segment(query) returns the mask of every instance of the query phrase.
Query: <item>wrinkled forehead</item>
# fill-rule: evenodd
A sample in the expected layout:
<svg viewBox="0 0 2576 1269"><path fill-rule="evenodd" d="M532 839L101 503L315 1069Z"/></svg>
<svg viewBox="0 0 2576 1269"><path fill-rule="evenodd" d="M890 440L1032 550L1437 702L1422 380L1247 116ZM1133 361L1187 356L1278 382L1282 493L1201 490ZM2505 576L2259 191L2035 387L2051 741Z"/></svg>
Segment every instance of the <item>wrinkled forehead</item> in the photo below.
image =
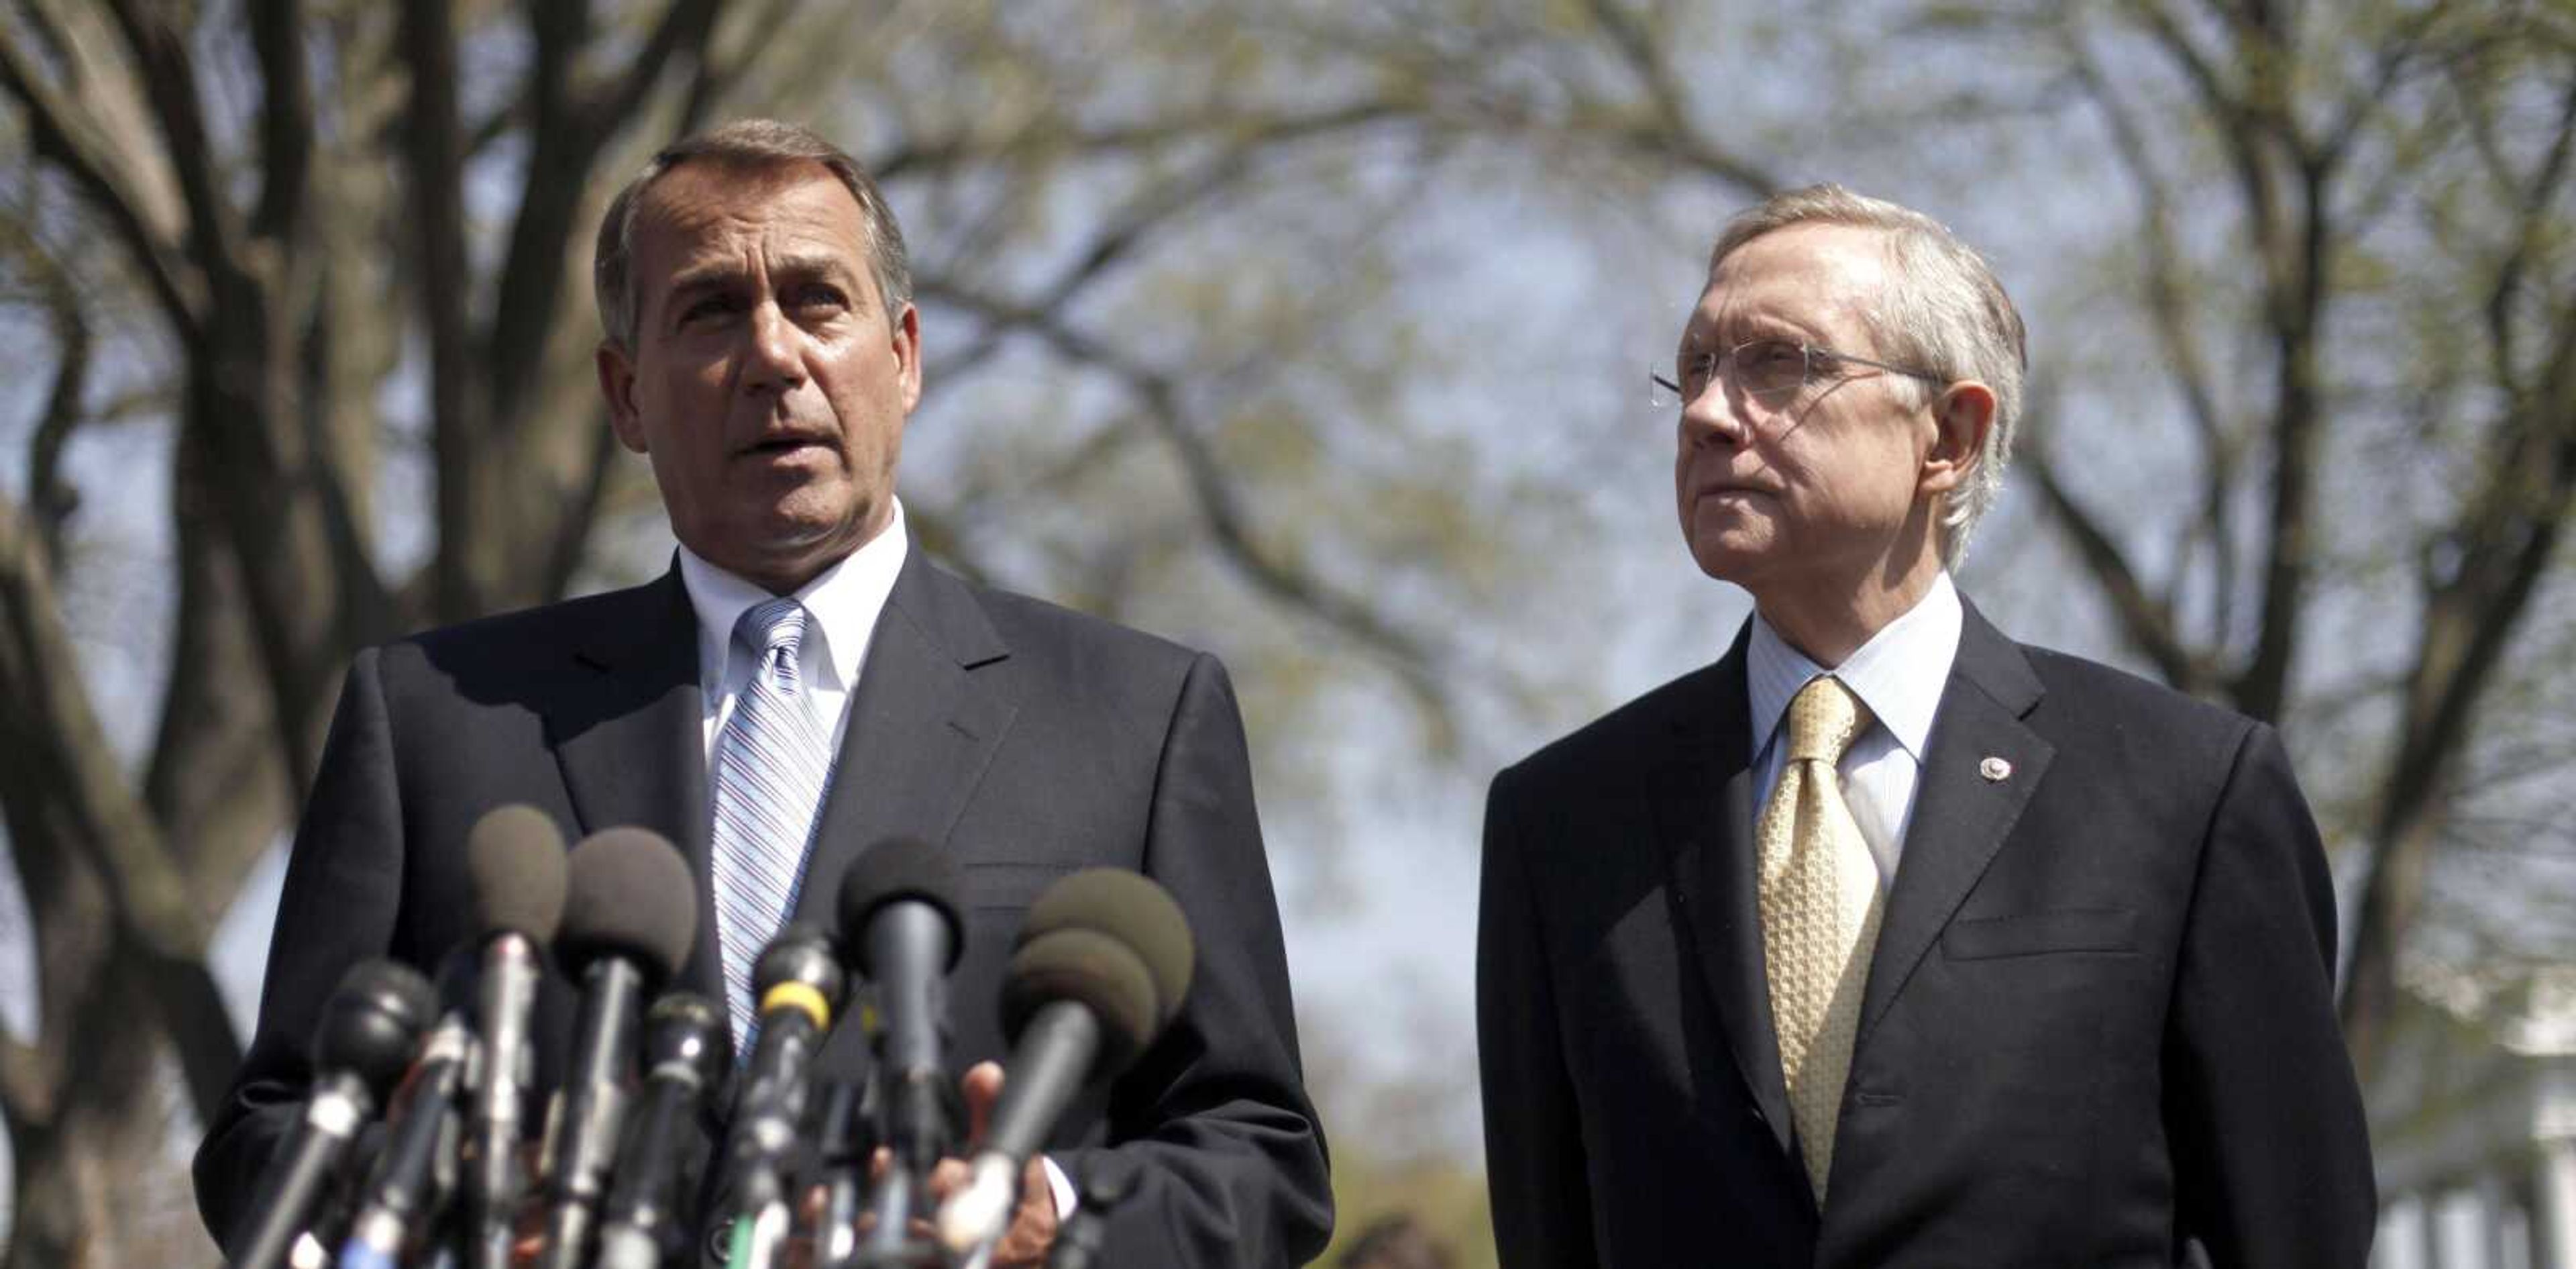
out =
<svg viewBox="0 0 2576 1269"><path fill-rule="evenodd" d="M818 162L750 163L701 158L664 174L644 191L635 224L635 252L642 281L649 287L697 262L792 247L802 254L846 255L851 269L865 270L868 251L864 215L855 198L831 171Z"/></svg>
<svg viewBox="0 0 2576 1269"><path fill-rule="evenodd" d="M1787 337L1856 350L1866 339L1869 316L1880 308L1888 279L1889 257L1887 235L1873 228L1806 222L1754 237L1714 263L1681 334L1684 348L1721 349L1752 338Z"/></svg>

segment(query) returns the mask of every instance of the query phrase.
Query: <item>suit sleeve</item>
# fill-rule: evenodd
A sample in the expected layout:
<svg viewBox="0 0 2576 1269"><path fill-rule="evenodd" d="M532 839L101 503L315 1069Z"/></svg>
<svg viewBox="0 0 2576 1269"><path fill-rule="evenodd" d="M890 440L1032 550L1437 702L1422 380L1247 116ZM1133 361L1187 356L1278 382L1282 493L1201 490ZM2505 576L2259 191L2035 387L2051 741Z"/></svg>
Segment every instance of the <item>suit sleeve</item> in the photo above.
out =
<svg viewBox="0 0 2576 1269"><path fill-rule="evenodd" d="M1559 1026L1534 886L1517 835L1514 772L1499 774L1489 794L1484 831L1476 968L1477 1020L1489 1196L1499 1263L1506 1269L1578 1269L1599 1263L1593 1242L1586 1159L1570 1077L1564 1067Z"/></svg>
<svg viewBox="0 0 2576 1269"><path fill-rule="evenodd" d="M1112 1215L1108 1245L1113 1263L1182 1267L1302 1265L1321 1253L1331 1230L1332 1205L1323 1132L1303 1086L1282 934L1256 813L1247 749L1236 700L1221 664L1200 654L1188 672L1164 744L1144 854L1146 872L1173 893L1196 936L1196 966L1186 1003L1167 1031L1111 1091L1108 1148L1058 1152L1057 1159L1077 1178L1095 1166L1123 1175L1129 1195Z"/></svg>
<svg viewBox="0 0 2576 1269"><path fill-rule="evenodd" d="M266 964L257 1027L229 1098L212 1121L192 1164L199 1211L210 1233L228 1249L247 1223L269 1160L281 1148L311 1087L309 1047L323 1004L351 964L385 954L400 892L402 837L391 732L379 671L379 652L361 651L346 677L306 809L291 850Z"/></svg>
<svg viewBox="0 0 2576 1269"><path fill-rule="evenodd" d="M2365 1264L2375 1223L2376 1197L2363 1106L2335 1010L2332 979L2336 953L2334 895L2319 836L2275 732L2258 723L2243 743L2213 816L2182 935L2168 1033L2165 1114L2176 1174L2179 1235L2200 1241L2214 1265L2356 1269Z"/></svg>

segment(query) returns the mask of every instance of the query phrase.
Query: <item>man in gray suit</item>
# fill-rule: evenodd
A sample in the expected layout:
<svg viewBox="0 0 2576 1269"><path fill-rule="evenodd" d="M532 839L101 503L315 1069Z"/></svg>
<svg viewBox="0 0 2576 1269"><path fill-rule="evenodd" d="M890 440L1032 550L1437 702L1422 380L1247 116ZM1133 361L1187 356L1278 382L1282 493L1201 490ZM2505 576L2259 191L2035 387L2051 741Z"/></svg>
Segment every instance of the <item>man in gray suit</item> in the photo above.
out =
<svg viewBox="0 0 2576 1269"><path fill-rule="evenodd" d="M838 880L856 852L894 835L922 838L951 854L964 878L968 947L952 983L955 1066L1002 1057L996 1002L1010 940L1029 901L1066 872L1101 864L1140 870L1169 888L1200 938L1193 989L1168 1032L1104 1094L1086 1095L1065 1117L1000 1249L999 1264L1039 1264L1085 1166L1125 1173L1127 1199L1113 1215L1108 1259L1134 1265L1290 1265L1319 1252L1331 1225L1322 1137L1302 1085L1284 955L1236 703L1222 667L1208 655L950 575L910 543L893 484L903 427L921 392L920 334L899 226L876 187L850 157L802 128L755 120L668 148L613 203L601 227L595 275L604 324L597 371L619 441L649 458L680 548L672 571L639 587L440 630L361 653L352 667L287 872L257 1032L230 1106L211 1126L196 1167L202 1213L220 1239L235 1230L311 1079L304 1055L321 1004L348 963L387 954L426 968L472 931L461 848L478 816L505 802L541 807L570 835L643 824L680 843L701 883L700 937L678 984L745 1008L739 968L787 915L829 922ZM812 768L805 792L744 797L738 781L754 727L811 741L781 769ZM571 1042L573 991L556 978L539 1006L540 1084L557 1082ZM821 1055L824 1073L852 1076L865 1064L860 1028L842 1027ZM778 900L745 877L742 844L785 853ZM975 1071L967 1096L989 1101L999 1072Z"/></svg>

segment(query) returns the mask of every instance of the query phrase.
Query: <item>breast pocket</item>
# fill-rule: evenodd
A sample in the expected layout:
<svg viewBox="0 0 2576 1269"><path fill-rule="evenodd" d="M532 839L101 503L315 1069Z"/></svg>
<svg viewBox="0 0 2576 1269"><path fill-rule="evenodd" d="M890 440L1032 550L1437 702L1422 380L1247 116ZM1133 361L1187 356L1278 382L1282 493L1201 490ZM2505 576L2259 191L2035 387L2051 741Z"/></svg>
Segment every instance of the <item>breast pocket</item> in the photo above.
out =
<svg viewBox="0 0 2576 1269"><path fill-rule="evenodd" d="M962 898L967 906L977 911L1016 912L1024 910L1057 881L1077 870L1073 864L991 861L968 862L961 871Z"/></svg>
<svg viewBox="0 0 2576 1269"><path fill-rule="evenodd" d="M2137 912L2127 909L2069 909L1954 921L1944 932L1940 943L1944 958L1955 962L2068 953L2134 954L2139 951L2136 941Z"/></svg>

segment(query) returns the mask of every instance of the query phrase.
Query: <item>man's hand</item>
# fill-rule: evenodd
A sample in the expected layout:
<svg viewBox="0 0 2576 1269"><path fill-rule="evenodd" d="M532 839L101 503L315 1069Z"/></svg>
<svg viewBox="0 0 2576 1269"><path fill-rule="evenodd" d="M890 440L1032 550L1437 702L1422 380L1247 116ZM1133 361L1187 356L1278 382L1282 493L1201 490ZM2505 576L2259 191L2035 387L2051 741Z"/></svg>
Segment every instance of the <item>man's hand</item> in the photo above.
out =
<svg viewBox="0 0 2576 1269"><path fill-rule="evenodd" d="M1058 1231L1059 1215L1043 1158L1033 1157L1026 1163L1020 1183L1020 1196L1009 1226L995 1246L991 1262L995 1269L1042 1269ZM981 1144L1004 1083L1004 1070L997 1062L983 1061L970 1068L959 1082L969 1121L968 1153ZM966 1160L950 1156L937 1162L928 1178L928 1209L912 1223L914 1235L926 1238L932 1234L926 1216L969 1180L970 1168ZM872 1160L872 1175L881 1177L891 1164L891 1154L881 1146Z"/></svg>

